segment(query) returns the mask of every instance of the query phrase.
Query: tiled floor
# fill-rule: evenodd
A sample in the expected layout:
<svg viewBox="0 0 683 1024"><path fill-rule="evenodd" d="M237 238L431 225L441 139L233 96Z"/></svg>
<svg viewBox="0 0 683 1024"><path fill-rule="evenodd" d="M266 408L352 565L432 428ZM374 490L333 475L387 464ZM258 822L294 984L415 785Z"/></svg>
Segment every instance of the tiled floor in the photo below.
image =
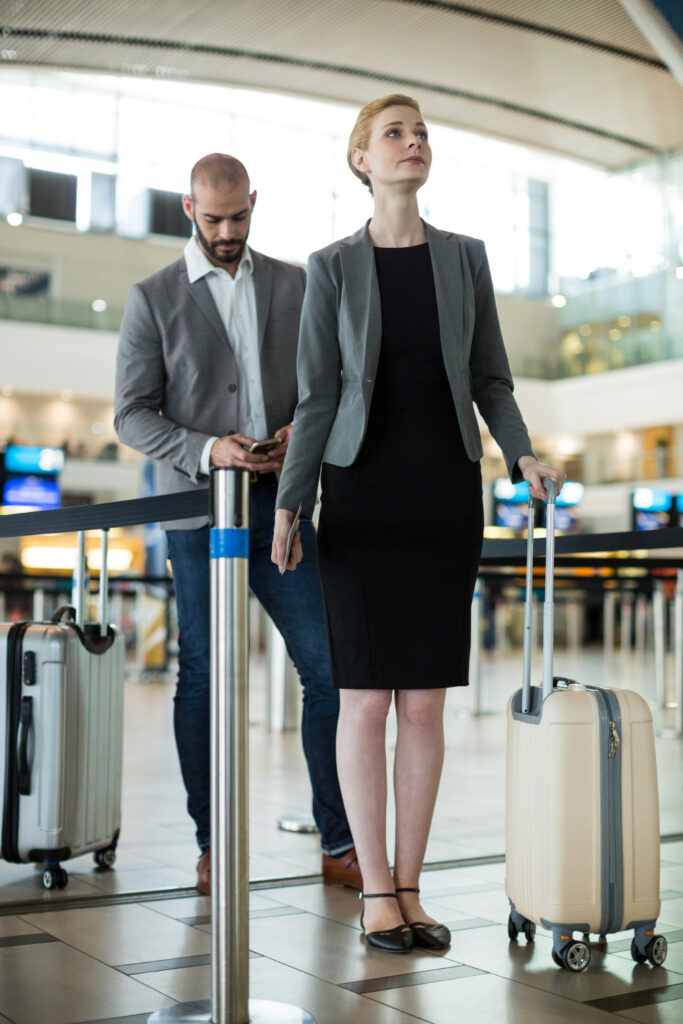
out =
<svg viewBox="0 0 683 1024"><path fill-rule="evenodd" d="M447 716L447 762L422 884L427 910L450 926L454 941L444 954L416 951L399 958L368 948L360 934L358 896L348 889L323 887L319 882L320 856L317 836L280 832L275 825L279 814L307 811L310 797L298 735L265 732L262 666L256 661L252 675L250 991L252 998L288 1002L309 1010L319 1024L461 1024L634 1021L645 1024L683 1022L683 839L662 844L662 911L658 930L669 938L669 955L664 969L632 963L629 936L610 936L607 946L594 945L591 967L582 975L571 975L552 964L550 935L539 928L534 944L509 942L505 925L508 910L503 888L503 771L506 698L518 683L519 657L487 657L483 665L483 716L467 717L468 692L450 693ZM149 1013L180 1001L208 998L210 987L210 900L192 893L196 852L184 802L171 734L172 681L141 683L131 679L127 685L124 822L116 869L101 873L86 857L69 864L70 882L65 892L44 892L35 867L0 863L0 1024L76 1024L80 1022L144 1022ZM683 742L661 735L657 741L663 833L683 833ZM558 659L558 668L580 679L632 686L653 699L650 667L617 658L606 664L598 653ZM658 717L659 731L671 723Z"/></svg>

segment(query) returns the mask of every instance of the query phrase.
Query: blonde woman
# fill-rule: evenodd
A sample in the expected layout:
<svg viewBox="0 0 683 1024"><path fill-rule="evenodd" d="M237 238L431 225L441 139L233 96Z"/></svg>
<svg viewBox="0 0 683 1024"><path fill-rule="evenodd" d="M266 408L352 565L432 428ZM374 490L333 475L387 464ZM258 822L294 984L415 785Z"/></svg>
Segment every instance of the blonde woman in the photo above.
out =
<svg viewBox="0 0 683 1024"><path fill-rule="evenodd" d="M419 880L443 763L443 709L447 687L468 685L470 610L483 534L480 438L473 401L502 449L512 481L527 479L535 496L544 498L543 475L563 481L562 472L538 462L512 392L513 385L501 335L485 249L482 241L434 228L419 217L416 194L428 177L432 160L427 129L416 100L391 94L363 107L349 140L349 168L373 193L374 215L357 233L310 256L299 340L299 400L277 497L272 559L282 570L295 568L302 556L297 537L284 567L287 535L300 502L305 516L312 516L322 463L322 501L318 545L334 685L340 688L341 709L337 733L338 774L364 883L363 931L369 944L396 953L418 946L439 950L450 942L449 930L426 914L419 901ZM385 729L392 699L397 713L397 738L393 769L396 817L393 876L387 858Z"/></svg>

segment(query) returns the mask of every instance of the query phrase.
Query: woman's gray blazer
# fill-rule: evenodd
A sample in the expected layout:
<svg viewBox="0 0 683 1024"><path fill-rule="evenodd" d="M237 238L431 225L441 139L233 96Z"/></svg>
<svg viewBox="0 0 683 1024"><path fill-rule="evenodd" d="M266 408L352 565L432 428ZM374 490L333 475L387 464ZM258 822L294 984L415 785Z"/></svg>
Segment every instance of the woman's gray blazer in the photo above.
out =
<svg viewBox="0 0 683 1024"><path fill-rule="evenodd" d="M310 255L297 354L298 398L291 438L279 485L276 507L295 511L302 502L304 516L312 517L322 461L341 467L352 465L360 450L367 425L381 343L381 310L373 247L366 225L356 233ZM434 275L443 357L467 454L473 462L484 454L473 404L475 401L493 436L501 448L513 483L523 478L516 464L521 455L534 454L528 433L513 395L513 383L500 329L484 242L425 225Z"/></svg>

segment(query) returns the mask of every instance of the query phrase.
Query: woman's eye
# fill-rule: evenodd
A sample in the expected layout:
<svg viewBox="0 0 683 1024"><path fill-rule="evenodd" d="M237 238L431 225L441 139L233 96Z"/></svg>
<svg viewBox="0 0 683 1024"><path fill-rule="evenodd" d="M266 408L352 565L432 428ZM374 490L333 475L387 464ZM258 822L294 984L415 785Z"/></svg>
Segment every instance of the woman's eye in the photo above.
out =
<svg viewBox="0 0 683 1024"><path fill-rule="evenodd" d="M426 132L422 131L417 133L418 137L419 137L425 141L427 141L428 137Z"/></svg>
<svg viewBox="0 0 683 1024"><path fill-rule="evenodd" d="M398 136L400 133L399 129L392 129L387 133L387 137L389 137Z"/></svg>

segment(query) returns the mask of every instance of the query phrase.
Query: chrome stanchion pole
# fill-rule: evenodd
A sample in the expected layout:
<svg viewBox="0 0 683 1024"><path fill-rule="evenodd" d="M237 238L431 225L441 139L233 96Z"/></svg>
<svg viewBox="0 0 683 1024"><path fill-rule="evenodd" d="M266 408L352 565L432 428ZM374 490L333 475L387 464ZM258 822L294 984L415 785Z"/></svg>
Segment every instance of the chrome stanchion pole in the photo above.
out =
<svg viewBox="0 0 683 1024"><path fill-rule="evenodd" d="M43 587L37 587L33 593L32 612L34 621L39 622L43 621L45 617L45 592Z"/></svg>
<svg viewBox="0 0 683 1024"><path fill-rule="evenodd" d="M622 657L629 655L631 651L631 637L633 625L633 593L626 591L622 594L621 603L621 628L620 647Z"/></svg>
<svg viewBox="0 0 683 1024"><path fill-rule="evenodd" d="M616 594L609 590L604 593L603 608L603 652L605 657L610 659L614 656L615 621Z"/></svg>
<svg viewBox="0 0 683 1024"><path fill-rule="evenodd" d="M666 648L665 627L665 597L662 581L655 581L653 588L654 649L654 665L656 698L657 710L660 711L664 708L666 683L665 676L665 652Z"/></svg>
<svg viewBox="0 0 683 1024"><path fill-rule="evenodd" d="M483 583L481 579L477 578L471 606L471 643L469 669L469 674L472 681L470 694L471 698L470 713L474 716L481 715L481 612Z"/></svg>
<svg viewBox="0 0 683 1024"><path fill-rule="evenodd" d="M108 627L108 547L109 533L108 529L103 529L101 535L101 561L99 587L99 627L101 636L106 636Z"/></svg>
<svg viewBox="0 0 683 1024"><path fill-rule="evenodd" d="M74 573L72 591L72 602L76 614L75 618L76 624L82 627L85 621L85 603L86 597L85 593L86 589L85 581L86 573L86 563L85 532L81 530L78 534L78 539L77 558Z"/></svg>
<svg viewBox="0 0 683 1024"><path fill-rule="evenodd" d="M677 582L674 603L674 690L675 710L675 732L677 736L683 735L683 570L679 569L677 573Z"/></svg>
<svg viewBox="0 0 683 1024"><path fill-rule="evenodd" d="M298 728L299 681L296 670L288 654L284 639L275 625L271 622L268 629L267 650L267 660L268 682L267 689L268 705L267 710L268 728L269 732L281 732Z"/></svg>
<svg viewBox="0 0 683 1024"><path fill-rule="evenodd" d="M247 472L220 467L211 472L213 526L210 539L211 587L211 841L212 856L211 905L212 930L211 999L182 1004L155 1012L149 1019L149 1024L188 1022L230 1024L314 1024L314 1018L305 1010L279 1003L249 999L248 897L248 640L249 485Z"/></svg>
<svg viewBox="0 0 683 1024"><path fill-rule="evenodd" d="M648 604L647 597L643 594L638 594L636 599L635 620L635 642L636 654L639 660L644 658L646 646Z"/></svg>

